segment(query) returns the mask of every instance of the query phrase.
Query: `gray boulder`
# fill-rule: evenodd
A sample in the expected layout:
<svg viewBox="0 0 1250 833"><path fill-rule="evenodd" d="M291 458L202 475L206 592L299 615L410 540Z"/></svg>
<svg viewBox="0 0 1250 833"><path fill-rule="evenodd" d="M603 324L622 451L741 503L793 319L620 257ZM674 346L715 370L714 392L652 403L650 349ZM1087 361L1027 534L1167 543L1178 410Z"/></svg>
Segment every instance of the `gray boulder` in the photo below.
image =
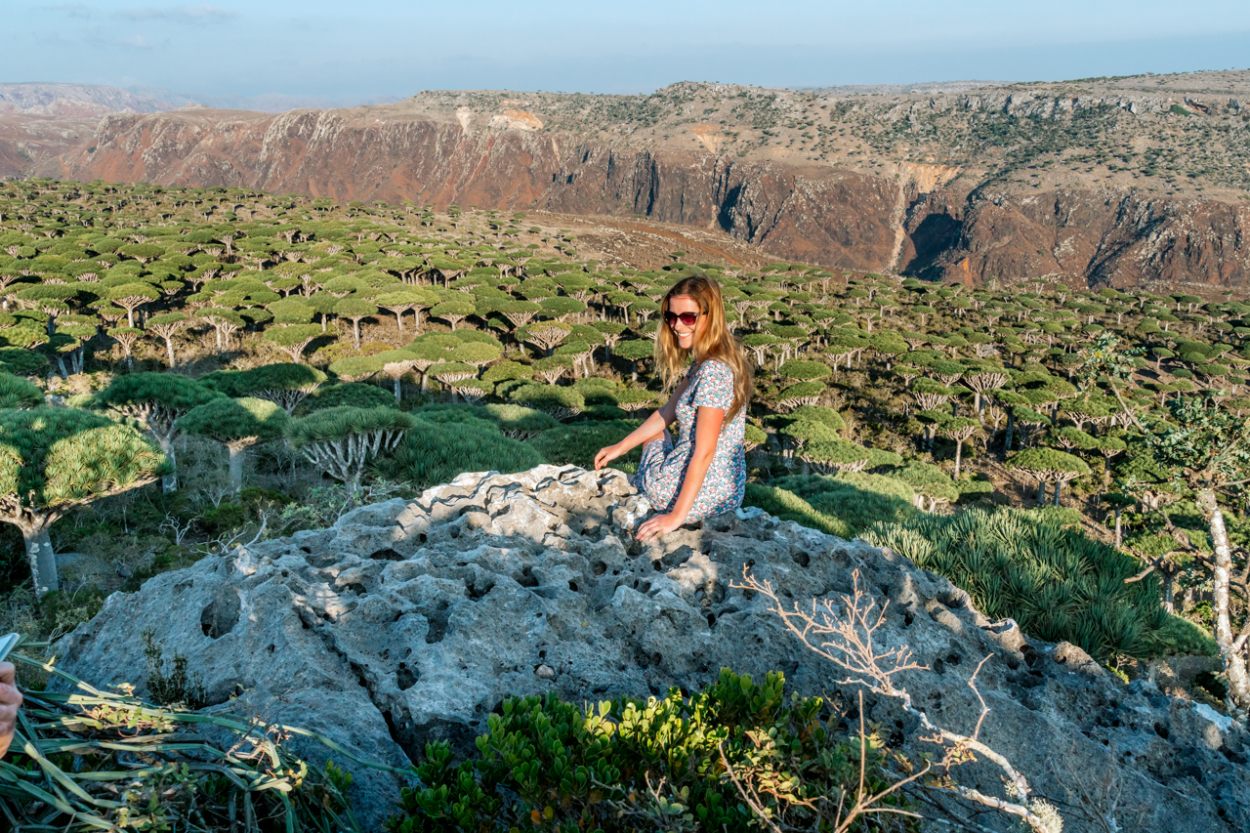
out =
<svg viewBox="0 0 1250 833"><path fill-rule="evenodd" d="M883 647L907 646L928 670L909 672L901 681L934 722L953 731L971 732L981 711L966 681L985 656L978 687L991 710L980 735L1060 807L1068 831L1151 830L1203 833L1250 829L1250 784L1245 731L1141 681L1126 687L1075 646L1037 644L1010 622L991 622L973 608L966 593L896 554L823 534L764 514L725 515L641 546L628 534L648 509L620 472L545 466L515 475L467 474L410 502L396 500L356 510L330 528L255 545L147 580L140 592L110 596L101 613L58 644L64 668L98 684L139 683L144 661L139 633L151 628L167 654L184 653L218 707L322 732L361 756L401 768L419 759L427 740L441 738L466 747L504 697L555 691L574 703L703 687L725 667L760 678L769 670L782 670L792 691L826 697L845 708L848 732L858 727L857 688L839 682L846 676L785 631L763 596L736 587L746 568L799 605L851 592L856 569L862 587L889 611L876 639ZM370 827L393 811L402 779L342 762L356 774L355 801ZM893 700L868 697L867 715L910 752L936 751ZM981 761L958 769L959 782L1005 798L999 770Z"/></svg>

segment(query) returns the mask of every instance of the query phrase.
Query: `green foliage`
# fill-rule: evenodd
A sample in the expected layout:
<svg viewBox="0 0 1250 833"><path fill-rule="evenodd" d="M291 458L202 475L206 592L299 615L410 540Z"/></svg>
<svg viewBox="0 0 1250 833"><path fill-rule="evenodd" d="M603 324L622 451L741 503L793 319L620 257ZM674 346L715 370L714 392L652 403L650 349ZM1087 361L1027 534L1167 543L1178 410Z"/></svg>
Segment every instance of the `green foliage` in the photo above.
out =
<svg viewBox="0 0 1250 833"><path fill-rule="evenodd" d="M410 430L417 426L417 421L413 416L391 407L372 408L349 406L339 406L318 409L308 416L291 421L287 430L287 437L294 448L299 449L308 444L345 439L350 436L368 435L385 432L401 432Z"/></svg>
<svg viewBox="0 0 1250 833"><path fill-rule="evenodd" d="M828 366L821 362L797 360L792 360L784 363L778 371L782 377L793 380L808 381L828 377L832 372Z"/></svg>
<svg viewBox="0 0 1250 833"><path fill-rule="evenodd" d="M1128 585L1123 581L1141 571L1138 561L1063 525L1058 519L1013 509L990 511L974 507L953 516L919 515L904 523L884 522L873 525L863 537L874 546L887 546L912 560L917 566L940 574L971 595L976 608L993 619L1012 617L1026 633L1049 642L1070 641L1102 661L1118 654L1142 659L1176 651L1177 645L1169 643L1169 618L1162 608L1159 581L1155 575Z"/></svg>
<svg viewBox="0 0 1250 833"><path fill-rule="evenodd" d="M1022 450L1009 459L1008 466L1028 473L1033 476L1046 482L1090 474L1089 466L1079 458L1056 449L1041 447L1035 447Z"/></svg>
<svg viewBox="0 0 1250 833"><path fill-rule="evenodd" d="M178 424L182 431L190 435L203 437L227 445L247 445L281 439L285 434L289 420L285 410L273 402L252 398L219 398L194 408L179 419Z"/></svg>
<svg viewBox="0 0 1250 833"><path fill-rule="evenodd" d="M556 465L575 465L588 469L593 468L594 457L601 448L618 442L640 425L639 421L582 421L550 429L536 436L531 442L547 462ZM640 447L617 459L619 462L637 464L640 460L641 452Z"/></svg>
<svg viewBox="0 0 1250 833"><path fill-rule="evenodd" d="M450 481L463 472L488 471L511 473L532 468L544 462L539 452L529 444L505 437L494 427L460 423L442 424L420 420L418 425L408 433L392 455L376 464L380 473L390 479L409 483L416 488L421 489Z"/></svg>
<svg viewBox="0 0 1250 833"><path fill-rule="evenodd" d="M0 409L27 409L37 407L43 404L44 398L42 391L36 386L25 378L8 373L0 372Z"/></svg>
<svg viewBox="0 0 1250 833"><path fill-rule="evenodd" d="M818 422L826 425L839 433L845 430L846 426L844 419L836 409L827 406L809 405L802 405L789 413L789 418L796 421L803 421Z"/></svg>
<svg viewBox="0 0 1250 833"><path fill-rule="evenodd" d="M360 408L393 408L398 409L399 405L392 394L374 385L354 382L349 382L320 387L300 403L295 410L296 416L305 416L321 409L344 406L350 406Z"/></svg>
<svg viewBox="0 0 1250 833"><path fill-rule="evenodd" d="M850 527L846 522L816 510L810 503L791 492L778 487L748 482L743 504L761 509L779 519L792 521L804 526L849 540L855 537Z"/></svg>
<svg viewBox="0 0 1250 833"><path fill-rule="evenodd" d="M520 440L526 440L559 426L558 421L542 411L511 404L489 404L480 408L484 416L494 422L505 436Z"/></svg>
<svg viewBox="0 0 1250 833"><path fill-rule="evenodd" d="M586 405L584 396L574 388L534 384L530 384L513 391L510 396L512 402L545 412L557 419L565 419L580 413Z"/></svg>
<svg viewBox="0 0 1250 833"><path fill-rule="evenodd" d="M8 500L37 511L60 509L143 483L169 472L165 457L150 441L133 429L92 413L75 409L38 407L30 410L0 411L0 495L8 496Z"/></svg>
<svg viewBox="0 0 1250 833"><path fill-rule="evenodd" d="M231 398L255 396L260 392L298 391L310 392L327 379L326 374L307 365L291 363L274 363L243 371L221 371L210 374L201 380L202 384Z"/></svg>
<svg viewBox="0 0 1250 833"><path fill-rule="evenodd" d="M898 454L878 449L870 449L842 439L821 440L806 443L799 454L806 461L818 466L842 470L863 470L898 465L902 459Z"/></svg>
<svg viewBox="0 0 1250 833"><path fill-rule="evenodd" d="M176 413L184 413L198 406L223 396L219 391L178 374L155 372L142 372L118 376L104 389L93 396L91 406L97 408L110 408L133 415L148 409L159 408Z"/></svg>
<svg viewBox="0 0 1250 833"><path fill-rule="evenodd" d="M387 822L388 833L432 833L530 829L563 833L639 833L656 829L734 833L759 830L759 821L726 774L721 757L758 793L769 818L789 829L816 829L818 806L851 802L863 768L866 789L878 792L889 783L885 764L895 757L874 733L866 738L862 763L860 739L839 735L821 699L795 698L786 703L782 674L769 673L762 686L724 669L717 683L687 697L674 688L664 698L618 699L581 707L560 701L556 695L505 699L500 713L488 716L488 732L477 739L477 754L455 766L447 742L428 743L425 758L415 769L422 785L402 790L401 815ZM886 822L902 817L876 814L870 828L859 824L850 829L903 830L907 825Z"/></svg>
<svg viewBox="0 0 1250 833"><path fill-rule="evenodd" d="M41 354L33 351L14 346L0 347L0 368L5 372L20 376L36 376L42 374L49 365L48 359ZM5 337L9 331L4 331L0 338Z"/></svg>

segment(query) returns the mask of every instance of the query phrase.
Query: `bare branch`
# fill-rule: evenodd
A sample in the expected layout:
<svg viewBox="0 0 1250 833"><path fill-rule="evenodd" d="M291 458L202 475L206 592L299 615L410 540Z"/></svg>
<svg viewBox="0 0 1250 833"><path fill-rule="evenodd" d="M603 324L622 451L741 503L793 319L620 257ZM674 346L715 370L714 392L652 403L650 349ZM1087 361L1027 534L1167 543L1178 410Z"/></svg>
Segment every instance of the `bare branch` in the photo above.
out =
<svg viewBox="0 0 1250 833"><path fill-rule="evenodd" d="M917 708L905 688L895 679L904 672L929 669L915 661L906 646L887 650L874 645L875 632L884 624L888 601L879 607L860 586L860 572L854 570L852 594L839 596L839 603L828 599L812 602L811 613L805 612L797 603L790 607L784 606L768 580L759 581L744 567L742 584L732 583L732 587L756 592L773 602L769 610L780 618L784 627L801 640L805 646L849 674L840 682L859 686L876 694L894 699L934 737L925 739L944 745L947 754L942 764L948 768L958 763L969 753L979 755L997 765L1007 779L1009 792L1019 803L990 796L968 787L954 786L950 790L966 799L1019 818L1037 833L1052 833L1051 825L1033 810L1038 805L1049 813L1055 813L1054 808L1044 802L1030 801L1031 787L1005 756L978 740L980 730L989 710L976 685L976 677L990 657L983 659L968 682L982 709L972 735L963 735L934 725L925 712ZM861 792L851 813L855 813L865 799Z"/></svg>

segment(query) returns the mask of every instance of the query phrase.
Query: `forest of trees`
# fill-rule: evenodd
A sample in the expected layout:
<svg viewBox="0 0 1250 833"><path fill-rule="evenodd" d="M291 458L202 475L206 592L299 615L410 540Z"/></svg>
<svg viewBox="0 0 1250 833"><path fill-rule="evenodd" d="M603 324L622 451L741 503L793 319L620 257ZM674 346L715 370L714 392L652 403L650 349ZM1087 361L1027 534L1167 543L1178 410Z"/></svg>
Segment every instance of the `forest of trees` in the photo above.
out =
<svg viewBox="0 0 1250 833"><path fill-rule="evenodd" d="M1174 653L1219 654L1225 673L1209 676L1194 696L1243 716L1250 703L1246 548L1250 543L1250 306L1243 297L1084 289L1018 276L971 288L777 262L757 271L686 260L680 251L657 270L612 269L578 255L575 235L537 226L522 213L354 203L243 191L38 181L0 183L0 493L0 591L7 601L4 628L46 640L94 614L103 594L189 563L231 542L327 525L351 507L388 496L414 495L465 470L519 471L545 462L589 466L597 449L620 438L663 399L651 362L660 298L682 276L703 273L722 282L730 321L755 362L757 386L748 419L749 504L831 533L889 546L966 589L987 616L1015 618L1031 636L1076 643L1123 676L1149 658ZM105 568L87 577L58 572L56 552L84 552ZM615 464L632 472L636 454Z"/></svg>

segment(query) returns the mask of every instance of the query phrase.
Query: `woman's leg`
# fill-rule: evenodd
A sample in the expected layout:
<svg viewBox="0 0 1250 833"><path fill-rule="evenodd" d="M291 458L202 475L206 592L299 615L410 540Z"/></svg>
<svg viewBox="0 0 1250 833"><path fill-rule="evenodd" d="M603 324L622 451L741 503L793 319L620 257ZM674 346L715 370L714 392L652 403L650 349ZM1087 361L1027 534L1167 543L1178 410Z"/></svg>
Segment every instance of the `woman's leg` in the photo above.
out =
<svg viewBox="0 0 1250 833"><path fill-rule="evenodd" d="M667 439L671 446L671 437L666 428L644 439L640 446L645 449L647 445L658 440L663 440Z"/></svg>
<svg viewBox="0 0 1250 833"><path fill-rule="evenodd" d="M645 492L647 491L647 481L650 474L663 466L668 453L672 448L672 440L667 430L666 428L643 444L639 466L634 481L635 487Z"/></svg>

